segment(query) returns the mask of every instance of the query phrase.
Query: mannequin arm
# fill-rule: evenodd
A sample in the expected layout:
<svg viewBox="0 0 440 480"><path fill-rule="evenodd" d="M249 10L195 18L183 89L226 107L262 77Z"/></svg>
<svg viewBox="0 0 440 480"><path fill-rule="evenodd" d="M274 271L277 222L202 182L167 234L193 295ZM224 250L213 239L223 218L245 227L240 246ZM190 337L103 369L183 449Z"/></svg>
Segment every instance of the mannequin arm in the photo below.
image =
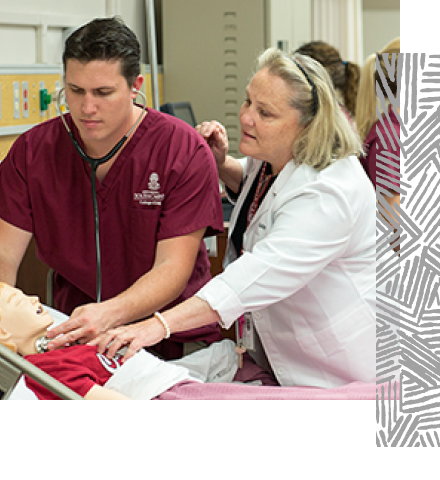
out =
<svg viewBox="0 0 440 480"><path fill-rule="evenodd" d="M117 392L98 385L94 385L84 397L87 400L130 400L129 398Z"/></svg>

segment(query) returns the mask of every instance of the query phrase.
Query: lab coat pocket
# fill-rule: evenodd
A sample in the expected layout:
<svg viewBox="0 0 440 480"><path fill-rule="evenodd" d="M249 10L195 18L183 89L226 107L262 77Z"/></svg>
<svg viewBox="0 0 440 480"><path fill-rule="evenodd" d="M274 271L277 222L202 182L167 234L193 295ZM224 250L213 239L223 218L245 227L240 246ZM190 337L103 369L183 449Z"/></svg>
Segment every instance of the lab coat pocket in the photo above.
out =
<svg viewBox="0 0 440 480"><path fill-rule="evenodd" d="M376 263L372 262L371 264L355 275L351 276L351 280L356 287L361 296L375 287L376 279Z"/></svg>
<svg viewBox="0 0 440 480"><path fill-rule="evenodd" d="M345 362L356 363L359 359L361 363L368 361L374 364L375 342L375 320L370 309L367 305L361 303L356 307L339 319L335 319L325 328L319 331L314 332L298 339L299 344L308 357L318 360L322 360L325 358L328 363L338 365ZM352 364L346 368L351 370L356 366Z"/></svg>
<svg viewBox="0 0 440 480"><path fill-rule="evenodd" d="M375 381L376 366L375 361L375 328L366 325L357 333L350 333L352 328L347 328L345 320L334 328L301 338L298 342L302 349L307 363L320 371L330 384L342 384L357 381L367 383L371 383Z"/></svg>

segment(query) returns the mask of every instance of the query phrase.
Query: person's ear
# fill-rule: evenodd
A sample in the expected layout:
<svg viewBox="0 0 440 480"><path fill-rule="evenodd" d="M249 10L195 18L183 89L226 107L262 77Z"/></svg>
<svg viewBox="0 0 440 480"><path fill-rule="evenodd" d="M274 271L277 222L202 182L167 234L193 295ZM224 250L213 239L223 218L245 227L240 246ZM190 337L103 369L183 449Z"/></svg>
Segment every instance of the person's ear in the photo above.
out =
<svg viewBox="0 0 440 480"><path fill-rule="evenodd" d="M15 353L17 352L17 348L14 342L10 340L11 338L11 334L9 333L0 326L0 343L8 348Z"/></svg>
<svg viewBox="0 0 440 480"><path fill-rule="evenodd" d="M144 78L140 73L136 78L133 84L133 90L134 92L139 91L143 83Z"/></svg>

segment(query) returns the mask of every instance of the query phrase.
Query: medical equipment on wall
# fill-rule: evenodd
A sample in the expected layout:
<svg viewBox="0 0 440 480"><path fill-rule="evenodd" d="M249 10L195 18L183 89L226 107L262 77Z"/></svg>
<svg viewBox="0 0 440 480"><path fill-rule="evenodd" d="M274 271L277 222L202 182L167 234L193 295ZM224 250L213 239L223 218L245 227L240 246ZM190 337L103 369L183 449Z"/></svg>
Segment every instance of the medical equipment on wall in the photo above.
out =
<svg viewBox="0 0 440 480"><path fill-rule="evenodd" d="M112 149L104 156L100 158L93 158L86 154L79 143L75 138L66 121L60 107L61 101L61 96L64 91L64 87L58 92L57 99L57 111L76 150L83 160L87 162L91 167L91 183L93 206L95 226L95 243L96 251L97 273L97 279L96 300L98 304L101 300L102 283L101 264L101 257L99 235L99 217L96 192L96 172L98 167L108 161L116 155L122 147L130 135L138 125L147 109L147 100L144 93L134 88L134 92L142 96L144 104L138 118L130 129Z"/></svg>

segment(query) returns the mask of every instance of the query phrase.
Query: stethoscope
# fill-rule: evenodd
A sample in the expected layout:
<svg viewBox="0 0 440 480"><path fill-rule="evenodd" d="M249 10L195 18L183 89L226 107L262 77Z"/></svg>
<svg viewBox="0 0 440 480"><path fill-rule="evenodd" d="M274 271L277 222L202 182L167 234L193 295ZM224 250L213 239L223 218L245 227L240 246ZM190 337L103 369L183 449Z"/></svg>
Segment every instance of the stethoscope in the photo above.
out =
<svg viewBox="0 0 440 480"><path fill-rule="evenodd" d="M141 121L145 112L147 111L147 100L145 94L138 90L134 89L135 93L140 94L144 101L144 104L140 114L136 121L130 129L112 149L104 156L100 158L93 158L87 155L82 148L79 143L75 138L66 121L60 107L61 100L61 96L65 89L63 87L58 93L56 100L56 105L57 111L75 148L82 159L86 161L91 167L91 183L93 206L94 215L95 233L96 258L97 266L97 285L96 300L98 304L101 300L102 288L102 279L101 256L99 234L99 217L96 193L96 172L98 167L111 159L122 147L127 139Z"/></svg>

